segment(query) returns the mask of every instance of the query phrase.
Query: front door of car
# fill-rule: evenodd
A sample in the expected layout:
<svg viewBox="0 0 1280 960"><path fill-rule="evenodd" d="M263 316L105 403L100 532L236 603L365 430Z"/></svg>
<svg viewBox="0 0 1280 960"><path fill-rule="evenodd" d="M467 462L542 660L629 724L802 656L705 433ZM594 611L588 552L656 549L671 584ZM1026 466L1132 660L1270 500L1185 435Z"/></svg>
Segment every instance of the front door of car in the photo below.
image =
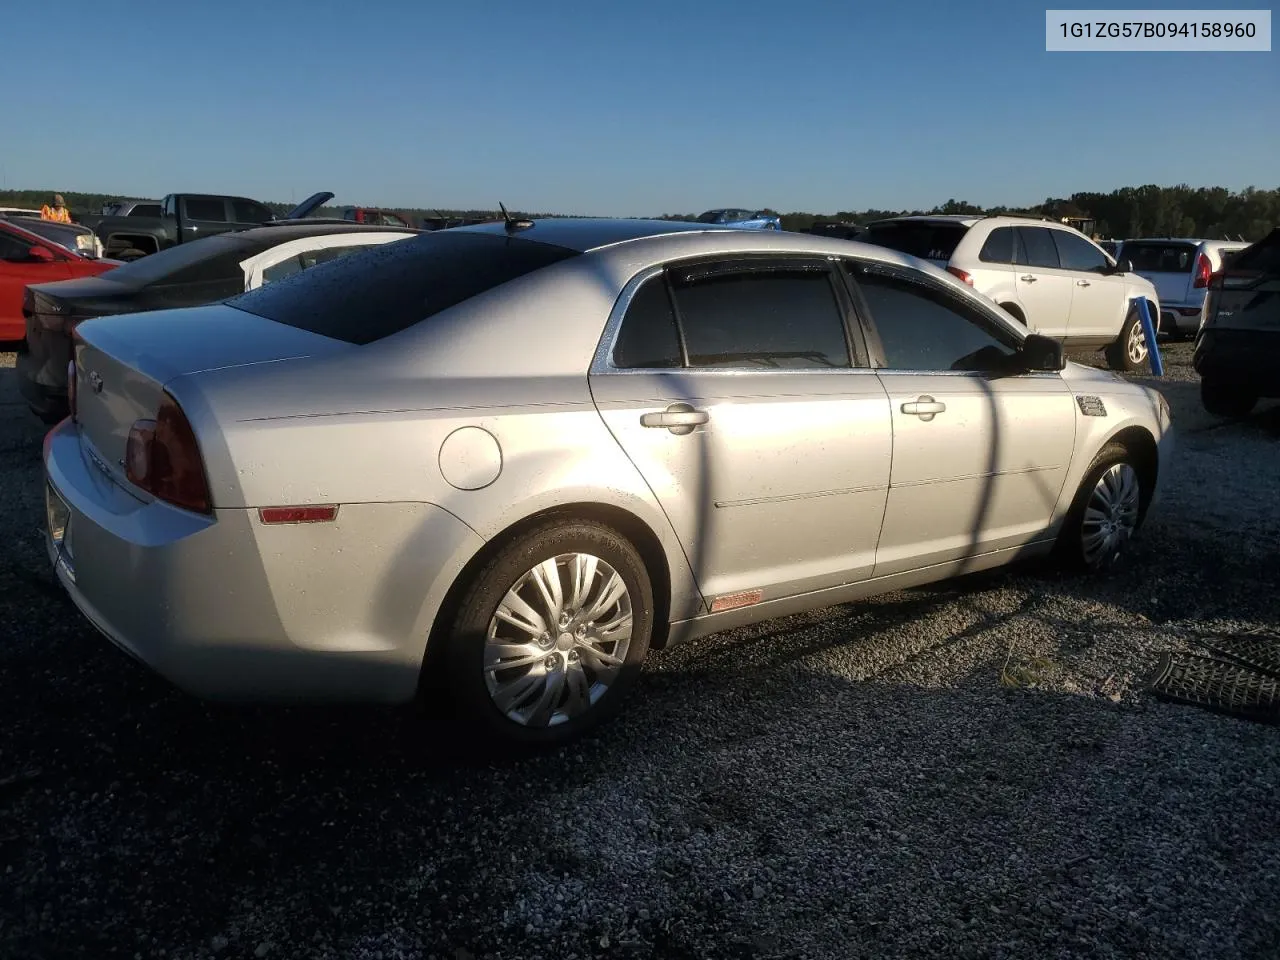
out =
<svg viewBox="0 0 1280 960"><path fill-rule="evenodd" d="M1083 236L1064 229L1051 229L1050 233L1057 248L1062 269L1071 275L1074 287L1067 333L1070 340L1114 340L1119 333L1128 310L1125 277L1108 272L1110 265L1106 255Z"/></svg>
<svg viewBox="0 0 1280 960"><path fill-rule="evenodd" d="M750 603L863 580L871 575L889 478L892 449L887 396L848 324L848 292L825 259L742 258L673 265L635 277L620 299L589 380L600 414L663 508L684 549L707 603L744 593Z"/></svg>
<svg viewBox="0 0 1280 960"><path fill-rule="evenodd" d="M1043 539L1068 470L1074 445L1075 407L1072 395L1058 373L1019 373L1018 335L987 308L929 278L894 267L852 260L847 268L867 308L880 368L877 372L890 398L894 436L891 480L874 573L876 577L958 560Z"/></svg>
<svg viewBox="0 0 1280 960"><path fill-rule="evenodd" d="M1058 253L1049 229L1044 227L1015 227L1015 266L1014 275L1018 298L1024 310L1029 329L1047 336L1063 340L1067 335L1073 292L1073 278L1060 268Z"/></svg>

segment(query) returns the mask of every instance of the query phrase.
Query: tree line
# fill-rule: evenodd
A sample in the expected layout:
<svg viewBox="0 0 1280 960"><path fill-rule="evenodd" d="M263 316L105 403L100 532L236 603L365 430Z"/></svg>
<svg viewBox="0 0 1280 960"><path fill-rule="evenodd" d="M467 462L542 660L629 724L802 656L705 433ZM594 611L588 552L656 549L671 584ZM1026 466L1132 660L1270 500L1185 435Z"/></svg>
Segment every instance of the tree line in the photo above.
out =
<svg viewBox="0 0 1280 960"><path fill-rule="evenodd" d="M891 216L933 214L995 214L1008 213L1089 219L1093 221L1092 233L1099 237L1121 239L1144 236L1179 236L1212 239L1259 239L1280 223L1280 189L1259 189L1251 186L1237 192L1221 187L1193 187L1184 184L1167 187L1152 185L1122 188L1106 193L1081 191L1064 198L1050 198L1033 207L982 207L954 198L930 209L904 210L865 209L823 213L791 212L780 214L784 230L809 231L816 223L833 222L860 224ZM417 224L424 217L498 217L497 210L463 210L436 208L396 207L389 209ZM61 190L74 216L98 214L103 204L111 200L137 198ZM50 200L53 191L39 190L0 190L0 206L37 207ZM295 204L269 201L265 205L283 217ZM342 206L324 206L316 213L326 217L341 217ZM511 215L538 218L566 215L511 210ZM698 213L659 215L662 220L695 220Z"/></svg>

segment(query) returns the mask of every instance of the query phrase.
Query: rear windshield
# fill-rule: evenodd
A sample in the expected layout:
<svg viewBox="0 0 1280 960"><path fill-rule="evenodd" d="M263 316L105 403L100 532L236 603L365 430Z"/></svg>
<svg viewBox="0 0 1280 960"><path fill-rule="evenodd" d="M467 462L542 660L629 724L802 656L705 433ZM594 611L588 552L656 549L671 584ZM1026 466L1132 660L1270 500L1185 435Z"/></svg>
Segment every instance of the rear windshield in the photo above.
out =
<svg viewBox="0 0 1280 960"><path fill-rule="evenodd" d="M576 251L533 241L484 233L438 232L373 247L311 268L227 301L230 306L287 325L357 345L374 342L406 329L431 316L503 284L576 255Z"/></svg>
<svg viewBox="0 0 1280 960"><path fill-rule="evenodd" d="M1141 273L1191 273L1196 259L1196 246L1191 244L1147 242L1127 242L1122 246L1121 257L1128 260L1132 263L1134 271Z"/></svg>
<svg viewBox="0 0 1280 960"><path fill-rule="evenodd" d="M891 221L871 224L858 239L923 259L932 260L949 260L968 229L965 224L922 221Z"/></svg>
<svg viewBox="0 0 1280 960"><path fill-rule="evenodd" d="M259 247L238 238L223 236L212 236L177 245L133 261L110 271L110 279L134 287L166 283L189 282L235 276L239 262L259 252Z"/></svg>
<svg viewBox="0 0 1280 960"><path fill-rule="evenodd" d="M1228 255L1224 254L1226 265L1232 272L1236 271L1275 276L1280 276L1280 228L1276 228L1266 237L1251 246Z"/></svg>

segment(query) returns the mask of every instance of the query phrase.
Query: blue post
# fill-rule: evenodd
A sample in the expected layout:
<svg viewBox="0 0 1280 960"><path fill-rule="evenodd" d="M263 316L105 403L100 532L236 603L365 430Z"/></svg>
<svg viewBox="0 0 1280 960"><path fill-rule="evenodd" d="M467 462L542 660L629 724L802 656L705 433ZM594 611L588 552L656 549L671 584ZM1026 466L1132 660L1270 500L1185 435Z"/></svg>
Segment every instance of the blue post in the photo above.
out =
<svg viewBox="0 0 1280 960"><path fill-rule="evenodd" d="M1154 376L1161 377L1165 374L1161 356L1158 348L1156 327L1152 318L1148 301L1144 298L1137 298L1136 303L1149 354L1151 370Z"/></svg>

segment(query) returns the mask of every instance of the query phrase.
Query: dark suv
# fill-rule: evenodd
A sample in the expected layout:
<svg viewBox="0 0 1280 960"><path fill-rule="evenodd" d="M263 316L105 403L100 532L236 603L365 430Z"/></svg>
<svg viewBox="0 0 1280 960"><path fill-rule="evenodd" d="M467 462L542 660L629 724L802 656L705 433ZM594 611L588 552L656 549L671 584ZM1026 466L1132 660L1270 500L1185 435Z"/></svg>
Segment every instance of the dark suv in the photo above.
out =
<svg viewBox="0 0 1280 960"><path fill-rule="evenodd" d="M1194 368L1201 375L1201 397L1206 410L1215 415L1238 418L1250 413L1260 398L1280 398L1280 226L1263 239L1232 256L1223 269L1211 276L1193 357Z"/></svg>

